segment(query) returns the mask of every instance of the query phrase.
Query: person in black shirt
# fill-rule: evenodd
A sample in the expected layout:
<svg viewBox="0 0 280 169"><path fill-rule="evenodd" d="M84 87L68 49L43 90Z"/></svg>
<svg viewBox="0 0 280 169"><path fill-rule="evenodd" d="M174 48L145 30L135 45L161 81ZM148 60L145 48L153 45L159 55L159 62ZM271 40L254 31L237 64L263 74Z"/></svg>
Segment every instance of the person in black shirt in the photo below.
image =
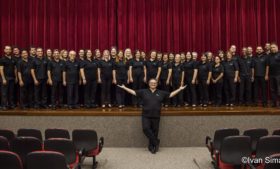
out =
<svg viewBox="0 0 280 169"><path fill-rule="evenodd" d="M243 48L242 50L243 56L242 56L238 58L239 68L239 104L241 105L245 104L247 106L252 104L252 83L254 75L254 63L252 57L251 58L248 54L248 48ZM245 97L245 101L244 99Z"/></svg>
<svg viewBox="0 0 280 169"><path fill-rule="evenodd" d="M111 59L114 63L115 62L117 55L117 50L116 46L112 46L111 49L110 53L111 57Z"/></svg>
<svg viewBox="0 0 280 169"><path fill-rule="evenodd" d="M261 92L261 96L263 107L266 107L267 105L267 89L268 71L269 70L265 68L268 66L267 60L267 56L263 53L263 48L260 46L259 45L256 49L256 55L253 60L254 60L254 103L257 107L260 94L259 96L259 88Z"/></svg>
<svg viewBox="0 0 280 169"><path fill-rule="evenodd" d="M67 87L67 100L68 108L71 109L75 108L79 108L78 103L79 98L78 93L79 82L80 76L79 78L80 72L80 66L78 61L76 61L76 52L72 50L72 51L69 52L69 60L65 62L63 73L63 85Z"/></svg>
<svg viewBox="0 0 280 169"><path fill-rule="evenodd" d="M159 146L159 142L160 142L158 138L159 126L161 110L161 106L164 99L173 97L183 90L184 90L186 86L182 86L178 89L170 93L165 91L159 90L157 88L158 83L156 79L150 79L148 83L149 87L149 89L141 89L136 91L128 88L124 85L117 85L121 88L133 95L139 97L143 100L142 117L142 123L143 131L146 136L149 140L149 144L148 148L150 152L154 154L158 151Z"/></svg>
<svg viewBox="0 0 280 169"><path fill-rule="evenodd" d="M129 73L130 83L132 83L132 89L134 90L138 90L142 88L143 88L144 84L146 81L146 77L144 73L145 65L144 60L141 59L140 51L138 50L136 50L135 53L135 58L132 59L129 63ZM141 104L139 98L133 96L132 99L132 103L135 107L140 105Z"/></svg>
<svg viewBox="0 0 280 169"><path fill-rule="evenodd" d="M53 53L53 59L50 61L49 61L47 69L49 70L47 71L48 77L48 83L51 87L51 105L52 109L56 109L57 107L61 107L61 105L63 102L63 88L62 79L62 75L64 68L64 63L59 58L59 52L56 48Z"/></svg>
<svg viewBox="0 0 280 169"><path fill-rule="evenodd" d="M40 47L36 49L36 53L37 57L34 59L33 60L33 66L31 70L31 74L34 82L35 88L34 86L35 103L34 108L47 108L47 85L47 63L48 63L46 59L44 59L43 55L43 51Z"/></svg>
<svg viewBox="0 0 280 169"><path fill-rule="evenodd" d="M160 76L161 71L161 67L160 62L159 63L156 59L156 51L152 50L150 55L150 59L146 61L145 65L146 67L145 71L146 73L145 72L147 79L148 82L150 80L148 79L154 78L158 80Z"/></svg>
<svg viewBox="0 0 280 169"><path fill-rule="evenodd" d="M223 82L224 68L222 64L221 63L221 58L218 56L216 56L214 60L215 60L215 65L213 65L212 70L212 79L214 94L214 104L217 106L221 106L222 102L222 96Z"/></svg>
<svg viewBox="0 0 280 169"><path fill-rule="evenodd" d="M173 53L169 53L168 59L169 57L169 62L172 63L174 62L174 54Z"/></svg>
<svg viewBox="0 0 280 169"><path fill-rule="evenodd" d="M33 82L31 74L31 70L33 65L31 61L29 59L27 50L22 50L21 53L21 59L18 63L17 69L18 73L19 84L20 88L20 107L23 109L32 107L32 92L30 91L33 91Z"/></svg>
<svg viewBox="0 0 280 169"><path fill-rule="evenodd" d="M269 69L270 87L272 103L272 107L276 107L278 106L277 104L278 98L280 95L280 53L278 50L278 45L274 43L271 43L271 51L270 55L268 59L268 64L267 68Z"/></svg>
<svg viewBox="0 0 280 169"><path fill-rule="evenodd" d="M103 108L107 107L106 106L107 103L108 107L112 107L111 104L111 95L112 77L113 63L110 59L109 52L108 50L104 50L103 53L103 60L100 61L98 71L98 82L101 83L101 100L102 108Z"/></svg>
<svg viewBox="0 0 280 169"><path fill-rule="evenodd" d="M12 51L11 46L5 46L4 50L5 56L1 58L0 63L0 72L2 85L1 88L1 95L2 109L5 110L8 108L15 108L14 99L14 89L17 78L16 62L12 57Z"/></svg>
<svg viewBox="0 0 280 169"><path fill-rule="evenodd" d="M183 65L184 85L185 83L187 86L187 103L186 105L190 104L194 107L196 107L197 103L196 86L196 81L198 69L197 68L197 62L193 60L191 55L188 55L187 54L185 63Z"/></svg>
<svg viewBox="0 0 280 169"><path fill-rule="evenodd" d="M51 49L47 49L46 52L45 60L46 59L49 61L53 60L52 59L53 54Z"/></svg>
<svg viewBox="0 0 280 169"><path fill-rule="evenodd" d="M86 50L86 58L81 62L80 63L80 70L83 86L84 84L84 92L83 94L86 108L93 108L97 107L96 100L97 81L98 77L97 79L98 61L95 59L93 59L91 50Z"/></svg>
<svg viewBox="0 0 280 169"><path fill-rule="evenodd" d="M169 91L170 89L170 82L172 71L172 65L168 60L168 54L166 53L163 54L162 63L162 68L160 77L160 81L159 82L161 90L165 91ZM169 103L169 99L165 99L164 104L165 107L168 107Z"/></svg>
<svg viewBox="0 0 280 169"><path fill-rule="evenodd" d="M201 104L204 108L205 107L208 105L209 99L209 95L208 86L209 86L212 74L212 66L209 62L209 57L208 59L204 53L201 57L201 61L198 65L198 80L200 95ZM212 58L211 59L212 61Z"/></svg>
<svg viewBox="0 0 280 169"><path fill-rule="evenodd" d="M128 65L126 62L126 58L125 60L123 52L124 51L120 50L115 60L113 67L113 83L117 85L123 85L128 84L129 80L128 79L129 72L128 69ZM125 104L125 92L119 88L116 88L116 100L119 107L119 108L123 108Z"/></svg>
<svg viewBox="0 0 280 169"><path fill-rule="evenodd" d="M171 81L172 89L174 90L178 88L183 85L183 70L181 62L181 58L180 54L176 54L175 56L174 63L172 65L172 72ZM183 94L184 93L180 92L176 95L178 96L173 97L172 102L173 106L176 107L176 106L178 107L182 106L183 102Z"/></svg>
<svg viewBox="0 0 280 169"><path fill-rule="evenodd" d="M83 94L85 90L85 86L81 83L83 81L81 80L83 79L79 79L79 102L81 106L82 107L83 107L85 103L84 96ZM77 60L80 66L84 61L86 56L85 55L85 51L84 49L80 49L79 51ZM81 78L81 76L79 77Z"/></svg>
<svg viewBox="0 0 280 169"><path fill-rule="evenodd" d="M265 54L268 55L270 54L271 46L271 44L270 43L266 43L264 49L265 47Z"/></svg>
<svg viewBox="0 0 280 169"><path fill-rule="evenodd" d="M227 59L224 63L224 85L226 100L226 105L229 106L234 106L234 104L236 96L236 85L238 78L239 69L238 64L235 60L232 59L232 54L231 52L227 52Z"/></svg>
<svg viewBox="0 0 280 169"><path fill-rule="evenodd" d="M162 53L161 52L157 52L157 56L156 59L158 62L162 62Z"/></svg>
<svg viewBox="0 0 280 169"><path fill-rule="evenodd" d="M16 62L16 65L18 65L18 63L21 59L21 55L19 47L15 46L12 47L13 53L13 58ZM19 89L20 87L18 83L15 83L14 92L14 103L17 104L20 100L19 92L20 93Z"/></svg>
<svg viewBox="0 0 280 169"><path fill-rule="evenodd" d="M64 49L60 51L60 59L63 64L63 68L68 60L68 51ZM63 107L68 107L67 102L67 87L63 85L62 89L63 97L62 102L63 100Z"/></svg>
<svg viewBox="0 0 280 169"><path fill-rule="evenodd" d="M141 51L141 59L144 61L146 61L146 53L143 51Z"/></svg>

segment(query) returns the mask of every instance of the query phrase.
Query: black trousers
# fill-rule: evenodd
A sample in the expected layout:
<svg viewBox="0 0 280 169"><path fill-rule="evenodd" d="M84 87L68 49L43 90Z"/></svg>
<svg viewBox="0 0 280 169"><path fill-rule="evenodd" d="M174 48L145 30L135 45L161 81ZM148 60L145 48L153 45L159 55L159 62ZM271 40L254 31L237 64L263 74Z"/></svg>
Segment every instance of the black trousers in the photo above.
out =
<svg viewBox="0 0 280 169"><path fill-rule="evenodd" d="M199 79L199 84L200 98L201 104L208 104L209 100L209 94L207 80L205 80L201 79L200 81Z"/></svg>
<svg viewBox="0 0 280 169"><path fill-rule="evenodd" d="M87 81L87 82L84 86L84 100L85 106L91 106L95 104L96 104L96 97L97 85L97 81L95 80L90 80L92 81Z"/></svg>
<svg viewBox="0 0 280 169"><path fill-rule="evenodd" d="M246 104L251 104L252 102L252 84L251 77L249 76L240 76L239 91L239 103L241 104L245 103Z"/></svg>
<svg viewBox="0 0 280 169"><path fill-rule="evenodd" d="M267 82L265 81L265 77L255 77L254 80L254 103L256 103L257 104L260 97L259 98L260 94L259 96L259 91L261 91L261 96L262 102L263 104L267 104Z"/></svg>
<svg viewBox="0 0 280 169"><path fill-rule="evenodd" d="M118 87L116 89L116 101L118 105L125 105L125 96L126 92L122 89ZM122 84L126 85L127 83L127 79L117 79L117 85L122 85Z"/></svg>
<svg viewBox="0 0 280 169"><path fill-rule="evenodd" d="M7 80L7 84L5 85L2 84L1 89L1 98L2 106L5 107L11 106L15 106L14 103L14 93L15 81L13 80Z"/></svg>
<svg viewBox="0 0 280 169"><path fill-rule="evenodd" d="M67 84L67 102L68 106L78 106L78 102L79 98L78 93L79 88L79 84L77 83L73 84Z"/></svg>
<svg viewBox="0 0 280 169"><path fill-rule="evenodd" d="M226 77L224 80L224 85L226 100L226 104L233 104L235 103L236 95L236 83L234 83L234 77Z"/></svg>
<svg viewBox="0 0 280 169"><path fill-rule="evenodd" d="M35 99L35 106L47 106L47 80L45 79L38 79L39 84L37 85L38 86L34 85L34 91L35 95L34 93Z"/></svg>
<svg viewBox="0 0 280 169"><path fill-rule="evenodd" d="M195 104L196 106L197 102L197 96L196 89L196 85L191 83L192 81L192 79L191 78L187 78L185 82L185 85L187 85L186 89L185 89L187 93L186 92L187 96L187 102L190 104Z"/></svg>
<svg viewBox="0 0 280 169"><path fill-rule="evenodd" d="M111 90L112 82L112 78L102 78L101 89L101 103L104 104L111 104Z"/></svg>
<svg viewBox="0 0 280 169"><path fill-rule="evenodd" d="M20 106L23 107L31 107L32 105L33 93L30 91L33 91L33 86L34 88L33 84L29 83L24 83L24 86L20 87Z"/></svg>
<svg viewBox="0 0 280 169"><path fill-rule="evenodd" d="M175 105L182 105L183 103L183 91L180 91L177 95L172 98L172 104ZM172 79L172 89L173 91L177 89L181 86L181 83L179 79Z"/></svg>
<svg viewBox="0 0 280 169"><path fill-rule="evenodd" d="M214 96L213 99L214 97L214 104L219 105L223 104L222 103L222 99L223 87L223 81L218 81L220 82L214 83L212 84L213 88L213 92Z"/></svg>
<svg viewBox="0 0 280 169"><path fill-rule="evenodd" d="M278 97L280 96L280 76L271 76L270 79L270 85L271 97L273 104L277 104Z"/></svg>
<svg viewBox="0 0 280 169"><path fill-rule="evenodd" d="M144 86L144 76L143 74L141 75L133 75L133 79L132 88L134 90L138 90L143 88ZM139 97L133 96L132 97L132 104L135 105L140 105L141 103L141 99Z"/></svg>
<svg viewBox="0 0 280 169"><path fill-rule="evenodd" d="M62 103L63 105L63 86L62 82L56 82L54 80L52 86L50 86L51 88L51 102L52 106L56 106L57 105L61 106Z"/></svg>
<svg viewBox="0 0 280 169"><path fill-rule="evenodd" d="M160 79L160 86L161 90L165 91L170 92L170 85L167 85L166 83L167 79ZM166 105L170 104L170 100L171 99L167 98L162 102ZM182 94L183 96L183 91Z"/></svg>
<svg viewBox="0 0 280 169"><path fill-rule="evenodd" d="M78 103L80 103L80 105L82 105L86 104L84 98L83 94L85 91L85 85L81 84L79 84L78 91L79 94L80 92L79 96Z"/></svg>
<svg viewBox="0 0 280 169"><path fill-rule="evenodd" d="M159 131L159 126L160 118L151 118L143 116L142 117L142 125L143 131L146 137L148 138L149 142L149 147L158 145L159 143L158 135Z"/></svg>

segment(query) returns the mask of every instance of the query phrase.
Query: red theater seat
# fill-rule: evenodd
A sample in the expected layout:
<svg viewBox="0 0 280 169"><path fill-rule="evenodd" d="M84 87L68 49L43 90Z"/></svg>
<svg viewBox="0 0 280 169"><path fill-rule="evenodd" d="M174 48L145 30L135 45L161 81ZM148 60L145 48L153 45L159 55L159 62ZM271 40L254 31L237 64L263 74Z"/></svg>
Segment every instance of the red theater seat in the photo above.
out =
<svg viewBox="0 0 280 169"><path fill-rule="evenodd" d="M46 129L45 132L45 138L46 140L52 138L61 138L70 139L70 135L68 131L69 130L63 129Z"/></svg>
<svg viewBox="0 0 280 169"><path fill-rule="evenodd" d="M68 169L64 155L58 152L46 151L39 151L37 152L33 152L28 154L27 159L27 169Z"/></svg>
<svg viewBox="0 0 280 169"><path fill-rule="evenodd" d="M17 132L17 136L32 137L34 137L40 140L41 142L42 140L42 134L40 130L36 129L19 129Z"/></svg>
<svg viewBox="0 0 280 169"><path fill-rule="evenodd" d="M268 134L268 130L263 128L255 128L257 129L253 129L245 130L243 134L244 136L248 136L250 137L252 142L251 144L253 153L257 152L256 151L256 147L257 143L261 137L269 135Z"/></svg>
<svg viewBox="0 0 280 169"><path fill-rule="evenodd" d="M222 129L216 130L214 135L214 139L212 141L212 138L208 136L206 138L206 146L210 152L211 153L211 157L213 161L214 164L216 160L216 157L215 157L217 150L219 153L221 145L221 144L224 138L228 137L229 136L234 136L239 135L239 130L235 128L225 128L227 129Z"/></svg>
<svg viewBox="0 0 280 169"><path fill-rule="evenodd" d="M13 152L17 153L20 157L22 161L24 166L25 166L26 158L27 154L31 152L36 151L42 150L42 144L40 140L36 138L32 137L16 137L11 143L10 147Z"/></svg>
<svg viewBox="0 0 280 169"><path fill-rule="evenodd" d="M0 136L0 150L6 150L6 151L10 150L9 142L7 138L2 136Z"/></svg>
<svg viewBox="0 0 280 169"><path fill-rule="evenodd" d="M44 141L44 150L49 151L54 151L62 153L65 156L66 162L68 165L70 169L76 168L79 167L79 157L74 144L71 140L67 139L59 138L53 138Z"/></svg>
<svg viewBox="0 0 280 169"><path fill-rule="evenodd" d="M16 153L8 151L4 151L0 150L0 168L3 169L23 169L23 166L20 158Z"/></svg>
<svg viewBox="0 0 280 169"><path fill-rule="evenodd" d="M0 129L0 136L2 136L8 139L9 143L10 142L15 138L15 135L13 131L4 129Z"/></svg>
<svg viewBox="0 0 280 169"><path fill-rule="evenodd" d="M92 157L93 159L93 168L96 168L97 166L96 157L102 150L104 143L104 139L105 138L101 137L98 142L98 137L96 131L92 130L73 130L72 135L73 141L76 147L79 152L80 161L82 162L85 156L86 157Z"/></svg>

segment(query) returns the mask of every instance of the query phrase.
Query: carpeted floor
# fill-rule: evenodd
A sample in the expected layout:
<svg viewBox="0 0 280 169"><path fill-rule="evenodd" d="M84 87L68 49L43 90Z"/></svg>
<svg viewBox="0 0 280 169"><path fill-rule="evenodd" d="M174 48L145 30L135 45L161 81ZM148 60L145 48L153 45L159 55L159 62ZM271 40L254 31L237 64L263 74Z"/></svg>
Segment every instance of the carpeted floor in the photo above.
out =
<svg viewBox="0 0 280 169"><path fill-rule="evenodd" d="M213 167L211 164L210 155L207 149L203 147L184 147L180 148L160 148L160 151L155 155L150 153L147 149L143 148L104 148L102 153L97 157L98 165L98 169L200 169L195 164L193 160L195 159L199 165L201 169L212 169ZM82 166L82 169L90 169L92 163L90 158L85 160L84 166Z"/></svg>

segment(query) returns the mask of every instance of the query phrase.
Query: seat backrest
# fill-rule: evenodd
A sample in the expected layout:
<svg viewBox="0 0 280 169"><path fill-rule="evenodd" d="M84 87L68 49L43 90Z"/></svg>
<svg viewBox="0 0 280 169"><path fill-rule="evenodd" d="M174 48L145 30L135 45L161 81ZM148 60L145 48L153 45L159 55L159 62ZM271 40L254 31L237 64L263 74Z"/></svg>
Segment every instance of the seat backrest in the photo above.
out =
<svg viewBox="0 0 280 169"><path fill-rule="evenodd" d="M248 136L252 138L251 139L252 143L251 142L252 150L255 151L256 151L256 146L258 141L261 137L269 135L268 134L268 130L263 128L255 128L257 129L253 129L245 130L243 134L244 136Z"/></svg>
<svg viewBox="0 0 280 169"><path fill-rule="evenodd" d="M17 136L32 137L34 137L40 140L41 142L42 140L42 134L40 130L36 129L19 129L17 132Z"/></svg>
<svg viewBox="0 0 280 169"><path fill-rule="evenodd" d="M0 136L0 150L6 150L6 151L10 149L9 146L9 142L7 138L2 136Z"/></svg>
<svg viewBox="0 0 280 169"><path fill-rule="evenodd" d="M46 140L52 138L61 138L70 139L70 135L68 131L69 130L61 129L46 129L45 132L45 138Z"/></svg>
<svg viewBox="0 0 280 169"><path fill-rule="evenodd" d="M40 140L34 137L16 137L11 143L10 147L11 151L12 151L18 154L20 157L22 161L23 165L25 165L26 158L27 154L34 151L38 151L42 150L42 144Z"/></svg>
<svg viewBox="0 0 280 169"><path fill-rule="evenodd" d="M98 139L96 131L92 130L78 129L80 130L73 130L72 134L72 138L75 145L78 150L90 151L96 149L98 145Z"/></svg>
<svg viewBox="0 0 280 169"><path fill-rule="evenodd" d="M224 138L230 136L234 136L239 135L239 130L235 128L228 128L224 129L220 129L215 131L213 143L213 148L216 150L220 150L221 144Z"/></svg>
<svg viewBox="0 0 280 169"><path fill-rule="evenodd" d="M66 163L70 165L71 164L75 163L77 157L76 150L76 149L72 140L60 138L53 138L44 141L44 150L49 151L56 151L61 153L64 154L66 161Z"/></svg>
<svg viewBox="0 0 280 169"><path fill-rule="evenodd" d="M23 168L20 157L17 154L13 152L7 151L1 151L0 149L0 168L7 169L23 169Z"/></svg>
<svg viewBox="0 0 280 169"><path fill-rule="evenodd" d="M15 138L15 135L13 131L4 129L0 129L0 136L2 136L8 139L9 143L10 142Z"/></svg>
<svg viewBox="0 0 280 169"><path fill-rule="evenodd" d="M265 159L265 158L270 156L274 154L280 153L280 136L263 136L265 137L261 137L258 142L256 148L256 158L260 158Z"/></svg>
<svg viewBox="0 0 280 169"><path fill-rule="evenodd" d="M269 158L269 160L270 162L265 164L264 169L279 169L280 167L280 154L273 154L275 155L271 155Z"/></svg>
<svg viewBox="0 0 280 169"><path fill-rule="evenodd" d="M27 169L68 169L64 155L58 152L44 151L40 151L36 152L32 152L27 155Z"/></svg>
<svg viewBox="0 0 280 169"><path fill-rule="evenodd" d="M221 145L220 154L221 161L227 164L234 165L241 165L242 163L242 157L247 157L251 156L251 138L248 136L229 136L225 138L224 138Z"/></svg>
<svg viewBox="0 0 280 169"><path fill-rule="evenodd" d="M274 130L272 135L280 135L280 129L275 129L277 130Z"/></svg>

